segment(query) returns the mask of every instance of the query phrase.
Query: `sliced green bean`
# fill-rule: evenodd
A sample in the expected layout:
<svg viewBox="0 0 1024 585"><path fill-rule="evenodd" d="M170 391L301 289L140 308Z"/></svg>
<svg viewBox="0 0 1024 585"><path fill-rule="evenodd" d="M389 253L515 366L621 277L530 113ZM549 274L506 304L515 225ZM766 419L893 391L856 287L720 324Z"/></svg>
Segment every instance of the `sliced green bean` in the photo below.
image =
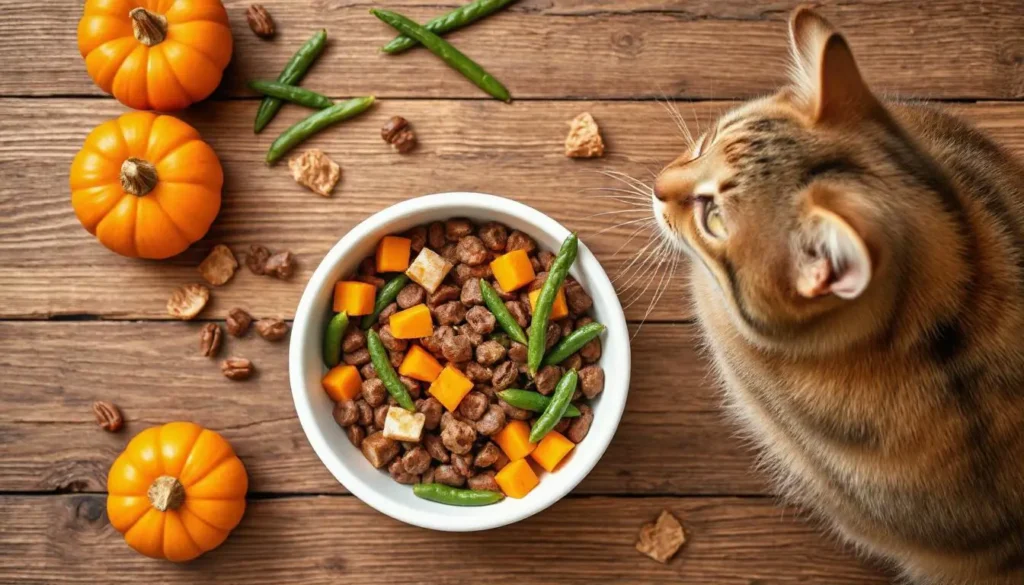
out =
<svg viewBox="0 0 1024 585"><path fill-rule="evenodd" d="M567 359L574 353L579 350L590 341L602 334L606 329L605 325L595 322L591 322L573 331L563 338L554 346L543 360L542 365L556 365Z"/></svg>
<svg viewBox="0 0 1024 585"><path fill-rule="evenodd" d="M484 278L479 279L481 294L485 304L495 317L498 324L508 335L511 339L520 343L526 345L528 342L525 332L519 325L506 306L501 298L490 284Z"/></svg>
<svg viewBox="0 0 1024 585"><path fill-rule="evenodd" d="M578 249L578 238L576 233L571 233L564 241L550 268L548 276L544 283L533 311L528 347L528 369L531 376L535 376L542 362L546 348L546 331L551 310L558 291L562 285L577 255Z"/></svg>
<svg viewBox="0 0 1024 585"><path fill-rule="evenodd" d="M308 40L291 58L278 77L277 81L284 84L293 85L298 84L309 69L326 47L327 35L326 30L321 29ZM273 97L265 97L261 102L258 108L254 124L254 132L259 134L276 115L284 103L281 100Z"/></svg>
<svg viewBox="0 0 1024 585"><path fill-rule="evenodd" d="M494 504L505 498L503 493L486 490L475 490L455 488L447 485L436 483L420 484L413 485L413 494L420 498L443 504L458 506L480 506Z"/></svg>
<svg viewBox="0 0 1024 585"><path fill-rule="evenodd" d="M371 13L403 34L416 40L429 50L480 88L497 99L507 102L511 102L511 95L505 87L478 64L462 53L448 42L422 26L402 15L386 10L371 9Z"/></svg>
<svg viewBox="0 0 1024 585"><path fill-rule="evenodd" d="M556 385L554 392L548 405L537 419L532 428L529 437L529 442L534 443L538 442L546 436L563 417L576 390L578 379L578 372L573 369L565 373Z"/></svg>
<svg viewBox="0 0 1024 585"><path fill-rule="evenodd" d="M510 405L521 409L533 412L543 412L551 401L551 397L536 392L519 389L507 389L497 393L499 397ZM563 418L572 418L582 416L578 408L570 403L563 414Z"/></svg>
<svg viewBox="0 0 1024 585"><path fill-rule="evenodd" d="M328 97L313 91L297 86L280 83L275 81L253 80L248 83L250 89L267 96L316 109L323 109L334 105L333 101Z"/></svg>
<svg viewBox="0 0 1024 585"><path fill-rule="evenodd" d="M370 95L349 100L319 111L302 120L283 132L272 144L268 150L266 160L269 165L276 162L294 147L328 126L355 117L369 108L374 102L375 98Z"/></svg>
<svg viewBox="0 0 1024 585"><path fill-rule="evenodd" d="M442 35L448 32L462 28L496 12L515 1L516 0L474 0L447 13L431 20L422 25L428 30L438 35ZM385 53L396 54L403 52L419 44L416 40L404 35L399 35L380 50Z"/></svg>
<svg viewBox="0 0 1024 585"><path fill-rule="evenodd" d="M377 332L371 329L367 333L367 347L370 357L378 378L382 381L390 395L397 401L400 406L412 412L416 411L415 405L405 385L400 379L390 361L389 356Z"/></svg>
<svg viewBox="0 0 1024 585"><path fill-rule="evenodd" d="M388 305L396 299L399 292L409 283L409 277L403 273L394 277L383 286L378 293L375 302L374 309L372 313L363 317L361 324L362 329L367 330L377 321L380 314Z"/></svg>
<svg viewBox="0 0 1024 585"><path fill-rule="evenodd" d="M343 311L333 316L326 328L323 343L323 359L325 364L328 368L332 368L340 363L342 346L342 340L349 321L347 313Z"/></svg>

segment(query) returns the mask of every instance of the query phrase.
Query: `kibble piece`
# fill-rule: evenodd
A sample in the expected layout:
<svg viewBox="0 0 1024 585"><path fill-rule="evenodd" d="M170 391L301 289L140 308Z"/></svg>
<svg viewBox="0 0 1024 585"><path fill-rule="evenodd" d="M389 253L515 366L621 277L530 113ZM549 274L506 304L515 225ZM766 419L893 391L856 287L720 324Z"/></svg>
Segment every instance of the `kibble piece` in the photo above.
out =
<svg viewBox="0 0 1024 585"><path fill-rule="evenodd" d="M209 254L199 265L198 270L201 276L213 286L219 286L224 284L230 280L234 275L239 265L232 251L225 245L218 244L212 248Z"/></svg>
<svg viewBox="0 0 1024 585"><path fill-rule="evenodd" d="M442 441L445 447L454 454L466 454L470 451L477 436L475 429L467 423L457 420L452 420L447 426L442 425L443 429L441 435Z"/></svg>
<svg viewBox="0 0 1024 585"><path fill-rule="evenodd" d="M550 270L555 258L555 254L547 250L543 250L538 253L537 258L540 263L542 271L546 272Z"/></svg>
<svg viewBox="0 0 1024 585"><path fill-rule="evenodd" d="M594 416L591 407L585 404L581 404L577 407L581 412L581 416L574 418L570 426L566 433L566 437L575 443L580 443L587 435L593 421Z"/></svg>
<svg viewBox="0 0 1024 585"><path fill-rule="evenodd" d="M392 333L390 324L386 324L381 327L378 333L383 346L390 352L398 352L405 351L408 346L408 340L396 338Z"/></svg>
<svg viewBox="0 0 1024 585"><path fill-rule="evenodd" d="M417 412L424 413L424 428L429 431L433 431L439 426L443 411L443 407L439 401L433 397L429 397L425 399L417 400L416 403Z"/></svg>
<svg viewBox="0 0 1024 585"><path fill-rule="evenodd" d="M451 464L457 473L467 478L473 475L473 454L468 454L456 455L451 456Z"/></svg>
<svg viewBox="0 0 1024 585"><path fill-rule="evenodd" d="M410 152L417 144L416 136L408 122L404 117L398 116L392 116L385 124L381 130L382 139L392 147L396 151L402 154Z"/></svg>
<svg viewBox="0 0 1024 585"><path fill-rule="evenodd" d="M583 361L589 364L596 362L601 357L602 351L601 342L599 338L595 338L583 346L578 352Z"/></svg>
<svg viewBox="0 0 1024 585"><path fill-rule="evenodd" d="M561 368L557 366L544 366L537 374L535 378L535 384L538 392L545 395L550 395L553 391L562 374Z"/></svg>
<svg viewBox="0 0 1024 585"><path fill-rule="evenodd" d="M516 380L519 374L517 365L511 361L505 361L495 368L492 378L492 385L496 391L501 391L511 386Z"/></svg>
<svg viewBox="0 0 1024 585"><path fill-rule="evenodd" d="M350 353L343 353L343 360L346 364L359 367L370 362L370 356L367 349L363 348Z"/></svg>
<svg viewBox="0 0 1024 585"><path fill-rule="evenodd" d="M373 378L364 380L361 385L361 394L363 398L370 406L375 408L381 405L386 401L388 394L385 386L381 379Z"/></svg>
<svg viewBox="0 0 1024 585"><path fill-rule="evenodd" d="M518 420L528 420L533 417L534 414L530 411L512 406L503 400L499 400L498 404L503 411L507 419Z"/></svg>
<svg viewBox="0 0 1024 585"><path fill-rule="evenodd" d="M470 277L464 281L460 295L460 301L468 307L474 307L483 304L483 299L480 287L480 279Z"/></svg>
<svg viewBox="0 0 1024 585"><path fill-rule="evenodd" d="M366 431L362 426L356 425L352 425L346 428L346 433L350 441L356 448L360 448L362 443L366 436Z"/></svg>
<svg viewBox="0 0 1024 585"><path fill-rule="evenodd" d="M501 491L499 486L495 479L495 472L490 471L471 476L467 481L467 488L475 490L485 490L499 492Z"/></svg>
<svg viewBox="0 0 1024 585"><path fill-rule="evenodd" d="M477 453L474 460L474 466L481 468L487 468L494 464L498 459L501 453L500 449L495 443L488 441Z"/></svg>
<svg viewBox="0 0 1024 585"><path fill-rule="evenodd" d="M377 379L378 377L375 369L372 363L367 363L359 368L360 374L363 380Z"/></svg>
<svg viewBox="0 0 1024 585"><path fill-rule="evenodd" d="M459 334L446 337L441 343L441 351L444 358L450 362L455 363L467 362L473 358L473 348L470 340L466 335Z"/></svg>
<svg viewBox="0 0 1024 585"><path fill-rule="evenodd" d="M602 392L605 384L605 374L602 367L594 365L589 365L579 370L579 376L580 388L582 392L588 399L592 399Z"/></svg>
<svg viewBox="0 0 1024 585"><path fill-rule="evenodd" d="M491 366L504 359L506 355L506 350L498 341L489 340L478 345L475 352L475 356L478 363L484 366Z"/></svg>
<svg viewBox="0 0 1024 585"><path fill-rule="evenodd" d="M380 468L386 465L398 455L400 448L397 442L384 436L382 432L376 432L363 439L361 446L361 450L368 461L376 468Z"/></svg>
<svg viewBox="0 0 1024 585"><path fill-rule="evenodd" d="M528 349L526 345L513 341L508 350L508 357L513 361L520 364L526 363L528 358Z"/></svg>
<svg viewBox="0 0 1024 585"><path fill-rule="evenodd" d="M481 365L475 361L469 361L464 368L464 372L469 379L478 384L489 384L493 375L493 371L489 368Z"/></svg>
<svg viewBox="0 0 1024 585"><path fill-rule="evenodd" d="M636 545L638 551L661 563L667 563L676 553L686 541L685 533L681 524L668 510L663 510L655 522L648 523L641 527Z"/></svg>
<svg viewBox="0 0 1024 585"><path fill-rule="evenodd" d="M353 280L371 285L378 290L383 287L386 281L378 276L362 274L359 274L355 276L354 275Z"/></svg>
<svg viewBox="0 0 1024 585"><path fill-rule="evenodd" d="M482 335L486 335L493 332L496 326L496 318L486 307L480 306L475 306L467 312L465 319L470 328L476 333Z"/></svg>
<svg viewBox="0 0 1024 585"><path fill-rule="evenodd" d="M467 479L462 475L450 464L442 464L435 469L434 476L434 482L456 487L462 487Z"/></svg>
<svg viewBox="0 0 1024 585"><path fill-rule="evenodd" d="M429 293L435 292L454 265L429 248L423 248L406 271L410 279L424 288Z"/></svg>
<svg viewBox="0 0 1024 585"><path fill-rule="evenodd" d="M459 261L470 266L477 266L483 264L489 260L489 254L484 244L479 237L468 235L458 240L456 252Z"/></svg>
<svg viewBox="0 0 1024 585"><path fill-rule="evenodd" d="M355 402L351 400L347 400L335 404L332 414L336 422L343 427L349 427L356 424L359 419L359 409Z"/></svg>
<svg viewBox="0 0 1024 585"><path fill-rule="evenodd" d="M388 468L389 474L396 483L408 485L419 483L420 479L419 475L410 473L406 470L402 458L395 458L390 464Z"/></svg>
<svg viewBox="0 0 1024 585"><path fill-rule="evenodd" d="M374 425L374 410L370 405L363 400L356 400L355 402L359 412L359 424L368 427Z"/></svg>
<svg viewBox="0 0 1024 585"><path fill-rule="evenodd" d="M330 197L341 176L340 166L333 161L322 151L318 149L310 149L297 156L290 159L288 165L294 180L299 184L324 197Z"/></svg>
<svg viewBox="0 0 1024 585"><path fill-rule="evenodd" d="M450 461L450 455L444 445L441 436L437 434L427 434L423 439L423 446L432 458L442 463L446 463Z"/></svg>
<svg viewBox="0 0 1024 585"><path fill-rule="evenodd" d="M427 242L427 228L423 226L417 226L408 231L405 236L411 241L411 247L412 251L417 253L425 247Z"/></svg>
<svg viewBox="0 0 1024 585"><path fill-rule="evenodd" d="M403 287L398 294L396 300L397 304L400 309L407 309L413 306L424 303L426 296L425 290L419 285L415 283L411 283Z"/></svg>
<svg viewBox="0 0 1024 585"><path fill-rule="evenodd" d="M480 227L479 234L479 238L488 249L495 252L501 252L505 250L507 242L508 234L507 228L503 225L495 222L488 222Z"/></svg>
<svg viewBox="0 0 1024 585"><path fill-rule="evenodd" d="M427 303L428 307L434 308L444 303L459 299L461 289L451 284L443 284L427 297Z"/></svg>
<svg viewBox="0 0 1024 585"><path fill-rule="evenodd" d="M187 284L176 289L168 299L166 307L169 315L177 319L186 320L190 320L194 318L203 310L210 298L210 290L206 287L199 284Z"/></svg>
<svg viewBox="0 0 1024 585"><path fill-rule="evenodd" d="M508 237L506 245L506 251L510 252L521 249L527 252L527 254L532 254L537 248L536 242L529 236L518 230L514 230Z"/></svg>
<svg viewBox="0 0 1024 585"><path fill-rule="evenodd" d="M429 247L439 251L446 243L445 228L444 223L438 222L434 222L428 226L428 243Z"/></svg>
<svg viewBox="0 0 1024 585"><path fill-rule="evenodd" d="M588 111L580 114L570 122L570 129L565 141L565 156L572 158L590 158L603 156L605 148L597 123Z"/></svg>
<svg viewBox="0 0 1024 585"><path fill-rule="evenodd" d="M431 457L423 447L418 445L408 450L401 458L402 464L406 471L413 474L421 474L425 472L429 469L431 461Z"/></svg>
<svg viewBox="0 0 1024 585"><path fill-rule="evenodd" d="M487 396L480 392L476 391L472 391L463 398L458 407L458 414L471 421L476 421L485 413L489 405L489 400Z"/></svg>
<svg viewBox="0 0 1024 585"><path fill-rule="evenodd" d="M446 239L450 242L457 242L461 239L473 233L473 225L470 220L463 218L452 218L444 223Z"/></svg>
<svg viewBox="0 0 1024 585"><path fill-rule="evenodd" d="M366 337L363 331L354 327L348 330L344 335L342 341L342 350L346 353L350 353L366 347Z"/></svg>
<svg viewBox="0 0 1024 585"><path fill-rule="evenodd" d="M451 301L435 308L433 313L439 325L456 325L462 322L465 318L467 310L465 306L461 302L455 301Z"/></svg>

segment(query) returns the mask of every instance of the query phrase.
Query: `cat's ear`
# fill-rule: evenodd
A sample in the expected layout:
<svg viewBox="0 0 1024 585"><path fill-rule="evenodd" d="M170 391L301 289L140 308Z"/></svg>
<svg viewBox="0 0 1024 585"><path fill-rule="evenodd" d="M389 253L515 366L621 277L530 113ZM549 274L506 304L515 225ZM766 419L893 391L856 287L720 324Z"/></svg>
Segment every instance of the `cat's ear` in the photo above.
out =
<svg viewBox="0 0 1024 585"><path fill-rule="evenodd" d="M832 294L844 299L854 299L861 295L869 284L872 276L872 260L863 238L852 225L835 213L818 205L812 205L804 220L796 253L796 290L802 297L811 298Z"/></svg>
<svg viewBox="0 0 1024 585"><path fill-rule="evenodd" d="M844 38L826 19L810 8L800 7L793 12L790 21L790 36L793 65L791 75L797 98L810 112L816 123L833 124L859 120L868 117L879 111L881 106L862 78L851 50Z"/></svg>

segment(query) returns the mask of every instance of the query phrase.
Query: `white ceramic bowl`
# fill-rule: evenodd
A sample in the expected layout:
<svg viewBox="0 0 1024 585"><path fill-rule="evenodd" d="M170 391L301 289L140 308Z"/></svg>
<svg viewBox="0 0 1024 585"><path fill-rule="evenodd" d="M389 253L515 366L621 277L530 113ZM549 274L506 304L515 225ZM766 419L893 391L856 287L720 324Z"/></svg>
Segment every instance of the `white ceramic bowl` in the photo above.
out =
<svg viewBox="0 0 1024 585"><path fill-rule="evenodd" d="M415 498L410 486L395 483L385 471L374 469L331 416L333 404L319 383L324 372L321 349L323 329L331 313L333 284L345 275L354 272L361 259L372 254L379 239L428 222L464 216L478 221L494 220L534 237L542 249L556 251L569 232L563 226L539 211L512 200L485 194L460 192L429 195L401 202L377 213L357 225L332 248L309 280L297 309L291 336L289 362L292 393L299 420L315 452L334 476L358 498L384 514L412 525L443 531L470 531L490 529L517 522L547 508L572 490L595 466L613 437L625 406L630 374L629 337L622 308L607 275L589 249L581 242L578 259L570 272L594 298L593 315L608 328L602 337L603 353L599 362L606 374L605 390L592 402L595 417L589 433L555 473L542 473L540 484L523 499L507 498L498 504L482 507L452 507Z"/></svg>

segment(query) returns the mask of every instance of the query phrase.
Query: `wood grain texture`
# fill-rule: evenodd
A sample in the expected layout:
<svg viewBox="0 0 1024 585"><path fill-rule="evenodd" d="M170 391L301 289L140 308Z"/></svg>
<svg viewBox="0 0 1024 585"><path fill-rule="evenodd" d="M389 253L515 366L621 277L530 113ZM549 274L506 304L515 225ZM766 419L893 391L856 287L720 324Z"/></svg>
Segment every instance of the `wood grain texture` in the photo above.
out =
<svg viewBox="0 0 1024 585"><path fill-rule="evenodd" d="M251 502L241 524L222 547L184 566L148 559L132 552L107 522L103 495L69 495L45 498L0 496L0 550L10 561L0 566L0 579L6 582L59 584L86 583L137 583L141 574L151 583L335 584L340 583L528 584L657 583L734 585L827 583L831 585L882 585L885 577L867 568L797 518L793 511L782 512L766 499L706 498L569 498L534 517L509 527L472 534L439 533L403 525L374 511L351 496L293 497ZM639 527L664 509L672 511L683 523L690 539L676 558L664 566L641 555L633 548Z"/></svg>
<svg viewBox="0 0 1024 585"><path fill-rule="evenodd" d="M507 84L516 98L637 98L663 95L720 99L751 96L770 90L784 77L787 56L786 19L796 1L747 2L742 0L688 2L661 0L610 3L606 0L523 0L503 13L450 36L456 45ZM1023 40L1024 14L1016 0L907 2L895 0L850 2L831 0L817 4L846 32L868 79L879 89L905 97L1018 99L1024 95ZM422 22L460 3L414 0L380 3L352 0L265 3L279 30L273 42L260 41L248 29L243 15L249 0L226 2L235 38L235 54L219 95L244 96L246 79L275 77L290 55L316 28L327 27L333 41L305 84L331 95L375 94L384 97L487 97L423 50L398 57L385 57L376 50L394 35L392 30L366 13L371 4L384 4ZM76 24L81 15L81 0L60 0L39 4L2 0L0 4L0 95L101 95L88 77L76 45Z"/></svg>
<svg viewBox="0 0 1024 585"><path fill-rule="evenodd" d="M116 322L34 323L0 322L0 339L7 340L0 367L0 491L103 491L108 467L128 440L144 428L175 420L190 420L224 433L249 469L251 492L338 493L344 491L312 451L297 421L287 377L287 342L269 343L252 334L242 340L226 337L221 356L240 355L253 360L259 374L245 383L231 382L220 374L217 361L198 355L199 323L132 323ZM644 326L633 342L632 382L626 412L612 446L577 492L585 494L765 494L767 489L761 477L751 468L750 457L719 410L719 397L694 349L693 326L658 324ZM102 432L89 409L94 400L109 400L121 407L127 426L118 434Z"/></svg>
<svg viewBox="0 0 1024 585"><path fill-rule="evenodd" d="M284 164L269 168L261 162L272 136L305 113L300 108L286 108L267 133L254 137L250 128L257 101L210 102L191 109L182 116L197 127L220 155L227 175L222 213L207 238L176 259L161 263L121 258L105 249L80 227L68 203L67 168L91 127L124 111L110 100L62 99L45 100L7 99L0 101L0 236L0 318L36 318L84 314L116 319L166 319L165 302L174 286L198 280L195 268L214 242L224 242L240 253L254 243L295 252L301 268L290 283L254 276L243 268L229 284L216 290L204 317L221 318L232 306L245 305L260 315L291 317L306 280L333 243L366 216L400 200L430 192L466 190L498 193L534 206L579 232L617 282L630 319L680 320L689 318L682 267L653 311L646 313L658 283L623 270L642 252L650 234L641 224L615 225L648 217L647 210L596 196L613 194L590 189L621 188L622 184L598 170L621 171L649 182L652 173L683 151L683 142L662 106L652 102L521 102L510 106L484 101L385 100L363 117L320 134L306 145L322 148L342 165L344 176L333 198L323 199L294 184ZM1017 154L1024 154L1024 103L988 103L951 105ZM591 111L602 126L611 154L603 160L568 160L561 154L567 120L580 111ZM419 149L407 157L394 154L379 138L379 126L394 113L410 118L422 142ZM733 105L730 101L678 105L694 130ZM648 275L660 277L665 267Z"/></svg>

